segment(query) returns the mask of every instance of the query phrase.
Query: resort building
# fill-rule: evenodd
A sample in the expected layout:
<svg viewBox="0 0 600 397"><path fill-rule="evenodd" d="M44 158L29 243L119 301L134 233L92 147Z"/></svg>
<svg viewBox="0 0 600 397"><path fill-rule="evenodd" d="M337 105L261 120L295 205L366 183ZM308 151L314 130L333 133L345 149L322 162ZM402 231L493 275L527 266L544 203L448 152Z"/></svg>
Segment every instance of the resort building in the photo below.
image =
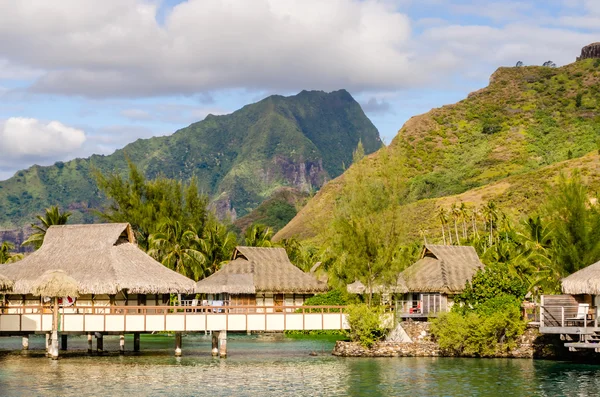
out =
<svg viewBox="0 0 600 397"><path fill-rule="evenodd" d="M426 245L419 260L398 275L396 283L389 286L375 286L373 292L381 295L384 302L395 306L396 314L402 317L426 318L439 312L449 311L453 304L453 297L464 290L466 284L483 265L473 247L465 246ZM368 292L363 284L358 281L348 286L348 292L361 294Z"/></svg>
<svg viewBox="0 0 600 397"><path fill-rule="evenodd" d="M544 334L561 334L562 339L566 341L565 345L572 350L583 349L594 349L600 353L600 329L598 325L598 308L600 304L600 261L582 269L561 280L563 295L542 295L540 303L540 332Z"/></svg>
<svg viewBox="0 0 600 397"><path fill-rule="evenodd" d="M234 252L233 259L214 274L196 283L196 292L204 295L204 300L210 305L221 306L229 306L230 313L235 306L255 306L268 307L267 311L282 311L284 306L299 306L303 304L305 299L315 294L327 291L327 284L316 279L313 274L305 273L290 262L285 249L278 248L246 247L238 246ZM265 310L257 307L257 311Z"/></svg>
<svg viewBox="0 0 600 397"><path fill-rule="evenodd" d="M17 262L3 265L0 271L4 277L13 281L12 290L4 296L2 304L10 314L10 306L40 306L48 303L41 297L34 294L32 289L37 279L46 272L61 271L76 281L79 296L76 300L64 297L63 307L69 306L71 310L77 310L78 306L93 308L116 306L161 306L170 304L170 294L194 293L194 281L167 268L138 248L130 225L126 223L52 226L47 231L41 248Z"/></svg>
<svg viewBox="0 0 600 397"><path fill-rule="evenodd" d="M411 317L429 316L436 313L449 311L453 304L453 297L464 290L466 284L483 266L474 248L469 246L426 245L422 254L421 259L400 273L397 280L396 291L403 295L396 296L396 310L404 316Z"/></svg>

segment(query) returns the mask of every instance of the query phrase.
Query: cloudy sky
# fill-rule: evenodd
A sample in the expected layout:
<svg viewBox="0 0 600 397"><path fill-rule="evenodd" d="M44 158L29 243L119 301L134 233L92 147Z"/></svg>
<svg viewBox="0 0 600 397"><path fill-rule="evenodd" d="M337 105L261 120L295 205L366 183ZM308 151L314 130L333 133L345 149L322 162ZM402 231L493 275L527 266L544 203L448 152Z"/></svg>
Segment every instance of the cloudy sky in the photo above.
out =
<svg viewBox="0 0 600 397"><path fill-rule="evenodd" d="M573 62L583 45L600 40L600 0L525 0L521 1L445 0L75 0L0 0L0 180L8 178L18 169L98 153L107 154L139 138L168 134L210 114L225 114L275 93L289 96L303 89L330 90L345 88L354 95L379 130L385 142L389 143L404 122L411 116L463 98L470 92L486 85L490 74L499 66L512 66L518 61L538 65L549 59L560 65Z"/></svg>

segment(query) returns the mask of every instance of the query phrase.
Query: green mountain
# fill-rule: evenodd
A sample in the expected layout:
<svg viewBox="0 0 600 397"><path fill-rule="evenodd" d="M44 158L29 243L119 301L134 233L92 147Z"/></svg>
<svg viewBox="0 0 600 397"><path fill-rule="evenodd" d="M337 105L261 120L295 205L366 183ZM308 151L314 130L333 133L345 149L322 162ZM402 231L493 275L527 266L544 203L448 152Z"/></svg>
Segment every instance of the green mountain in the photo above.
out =
<svg viewBox="0 0 600 397"><path fill-rule="evenodd" d="M501 207L512 213L518 208L535 209L541 202L541 198L547 186L545 178L555 177L553 164L574 160L598 149L600 141L600 60L586 59L560 68L544 67L526 67L500 68L491 76L489 86L471 94L465 99L455 104L442 107L412 118L403 126L389 147L385 148L355 164L343 175L327 184L274 239L296 236L307 238L314 237L328 225L332 217L336 200L348 190L348 184L361 180L375 196L383 189L393 192L393 207L372 215L383 219L392 211L401 211L410 239L418 235L420 230L431 229L436 217L435 210L457 200L467 201L481 189L485 190L484 200L499 199Z"/></svg>
<svg viewBox="0 0 600 397"><path fill-rule="evenodd" d="M306 192L318 190L328 179L337 177L352 161L352 152L361 140L367 153L375 152L382 144L377 130L363 112L360 106L346 90L332 92L304 91L292 97L271 96L259 102L245 106L231 114L219 116L209 115L204 120L177 131L169 136L138 140L108 156L93 155L89 158L57 163L50 167L33 166L0 183L0 228L18 228L29 223L48 206L57 204L73 212L71 222L93 222L92 209L99 208L106 202L96 186L92 174L94 168L104 172L127 173L127 157L151 178L160 174L172 178L187 179L196 175L202 190L212 198L215 208L220 215L244 216L283 186Z"/></svg>

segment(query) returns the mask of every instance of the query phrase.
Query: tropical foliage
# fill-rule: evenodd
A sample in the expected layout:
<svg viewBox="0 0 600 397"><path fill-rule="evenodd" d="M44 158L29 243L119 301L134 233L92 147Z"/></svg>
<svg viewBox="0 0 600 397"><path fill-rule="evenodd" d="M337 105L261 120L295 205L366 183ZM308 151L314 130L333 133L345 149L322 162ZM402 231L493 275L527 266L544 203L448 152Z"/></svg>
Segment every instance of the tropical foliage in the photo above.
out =
<svg viewBox="0 0 600 397"><path fill-rule="evenodd" d="M15 262L23 258L22 254L13 253L14 247L11 243L5 241L0 244L0 264L10 263Z"/></svg>
<svg viewBox="0 0 600 397"><path fill-rule="evenodd" d="M384 312L382 306L376 306L372 307L365 304L358 304L347 307L348 323L350 327L349 336L351 340L359 343L364 347L369 348L375 343L385 337L387 330L382 324Z"/></svg>
<svg viewBox="0 0 600 397"><path fill-rule="evenodd" d="M53 206L46 209L44 215L38 215L35 217L39 220L40 224L31 224L31 226L34 231L27 240L22 243L26 246L31 245L36 249L40 248L44 240L44 238L49 227L55 225L65 225L72 213L68 212L61 212L58 206Z"/></svg>

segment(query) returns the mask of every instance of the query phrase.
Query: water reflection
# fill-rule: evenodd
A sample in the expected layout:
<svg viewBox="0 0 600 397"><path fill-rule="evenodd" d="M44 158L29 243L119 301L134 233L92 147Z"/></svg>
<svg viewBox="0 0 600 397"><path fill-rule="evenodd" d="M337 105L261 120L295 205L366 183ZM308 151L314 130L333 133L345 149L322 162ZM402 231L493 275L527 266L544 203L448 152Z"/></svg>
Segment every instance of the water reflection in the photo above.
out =
<svg viewBox="0 0 600 397"><path fill-rule="evenodd" d="M232 335L228 341L229 355L228 359L213 359L210 354L210 338L199 335L184 338L183 348L184 356L178 359L173 356L173 338L159 337L142 338L142 352L138 354L128 353L122 357L118 353L118 339L105 338L105 347L112 353L102 356L90 356L86 354L87 342L86 338L71 338L68 345L75 350L67 352L58 362L45 358L43 353L44 339L31 338L32 350L23 354L18 349L21 341L17 338L0 338L0 395L15 396L80 396L84 395L149 396L387 396L593 396L600 387L600 366L543 361L496 359L406 358L361 359L332 357L329 353L334 345L332 340L291 339ZM315 357L308 354L313 351L323 353ZM127 348L132 346L132 340L126 339Z"/></svg>

